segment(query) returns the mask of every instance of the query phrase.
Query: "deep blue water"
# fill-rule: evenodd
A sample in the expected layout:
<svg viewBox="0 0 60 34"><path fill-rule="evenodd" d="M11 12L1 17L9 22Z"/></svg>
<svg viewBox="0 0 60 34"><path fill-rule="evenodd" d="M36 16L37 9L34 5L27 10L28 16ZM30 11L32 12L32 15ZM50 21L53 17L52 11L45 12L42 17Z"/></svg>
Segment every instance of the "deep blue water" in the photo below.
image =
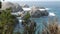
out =
<svg viewBox="0 0 60 34"><path fill-rule="evenodd" d="M58 21L60 21L60 2L21 2L27 4L30 6L34 6L33 5L35 6L48 8L51 9L47 12L51 12L55 13L58 19ZM39 31L41 32L44 27L43 22L46 22L46 26L49 18L50 17L42 17L38 18L34 18L33 21L34 19L37 24L37 28L39 25L39 29L38 27L36 33L37 34L38 30ZM51 20L52 21L54 17L52 19L50 16ZM21 3L20 1L19 4ZM60 22L59 22L59 23L60 23Z"/></svg>

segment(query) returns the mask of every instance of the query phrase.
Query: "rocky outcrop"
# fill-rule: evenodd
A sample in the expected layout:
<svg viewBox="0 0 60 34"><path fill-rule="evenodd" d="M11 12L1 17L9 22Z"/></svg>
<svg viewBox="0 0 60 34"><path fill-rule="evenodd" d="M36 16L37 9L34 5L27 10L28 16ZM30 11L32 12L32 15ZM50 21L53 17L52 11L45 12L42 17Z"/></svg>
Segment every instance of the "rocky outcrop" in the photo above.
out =
<svg viewBox="0 0 60 34"><path fill-rule="evenodd" d="M48 14L47 10L42 10L44 11L38 10L41 8L36 7L38 8L35 7L34 6L30 12L31 17L34 18L39 18L43 16L48 16L49 12Z"/></svg>
<svg viewBox="0 0 60 34"><path fill-rule="evenodd" d="M38 10L35 11L37 12L34 12L31 16L34 18L38 18L44 16L48 16L48 12L46 11L42 11L42 12Z"/></svg>
<svg viewBox="0 0 60 34"><path fill-rule="evenodd" d="M13 12L23 11L22 7L18 4L16 3L7 2L3 2L2 4L2 8L0 9L4 9L4 10L8 8L11 8L12 9L12 13Z"/></svg>
<svg viewBox="0 0 60 34"><path fill-rule="evenodd" d="M36 18L42 17L41 16L41 11L37 10L34 12L32 12L31 17Z"/></svg>
<svg viewBox="0 0 60 34"><path fill-rule="evenodd" d="M47 11L47 10L43 11L41 13L42 16L48 16L49 14Z"/></svg>

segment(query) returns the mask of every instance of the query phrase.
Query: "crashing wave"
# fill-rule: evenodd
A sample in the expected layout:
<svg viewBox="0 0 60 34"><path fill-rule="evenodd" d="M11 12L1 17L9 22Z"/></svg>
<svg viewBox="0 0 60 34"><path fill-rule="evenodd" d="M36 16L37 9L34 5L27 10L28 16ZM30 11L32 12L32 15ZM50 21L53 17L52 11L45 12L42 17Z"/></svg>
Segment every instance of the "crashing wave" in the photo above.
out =
<svg viewBox="0 0 60 34"><path fill-rule="evenodd" d="M55 13L49 12L49 16L55 16Z"/></svg>
<svg viewBox="0 0 60 34"><path fill-rule="evenodd" d="M22 22L22 20L19 20L19 22Z"/></svg>
<svg viewBox="0 0 60 34"><path fill-rule="evenodd" d="M45 8L45 10L50 10L50 8Z"/></svg>
<svg viewBox="0 0 60 34"><path fill-rule="evenodd" d="M38 9L41 11L50 10L50 8L46 8L44 9Z"/></svg>

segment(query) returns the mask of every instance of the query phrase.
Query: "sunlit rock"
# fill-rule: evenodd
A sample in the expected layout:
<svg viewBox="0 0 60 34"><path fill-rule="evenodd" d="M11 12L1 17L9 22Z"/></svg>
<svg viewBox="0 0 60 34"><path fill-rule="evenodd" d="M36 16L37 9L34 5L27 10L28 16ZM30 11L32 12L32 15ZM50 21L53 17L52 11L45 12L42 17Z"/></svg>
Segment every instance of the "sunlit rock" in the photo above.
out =
<svg viewBox="0 0 60 34"><path fill-rule="evenodd" d="M2 8L0 9L4 9L4 10L8 8L12 8L12 12L14 12L23 11L22 7L18 4L16 3L6 2L2 2Z"/></svg>

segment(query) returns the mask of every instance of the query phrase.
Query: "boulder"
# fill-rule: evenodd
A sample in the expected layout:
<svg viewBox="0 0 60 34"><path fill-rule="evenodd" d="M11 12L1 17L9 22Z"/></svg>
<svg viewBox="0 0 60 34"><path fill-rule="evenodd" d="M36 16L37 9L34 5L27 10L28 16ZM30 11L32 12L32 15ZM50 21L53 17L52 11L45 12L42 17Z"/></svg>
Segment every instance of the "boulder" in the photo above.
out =
<svg viewBox="0 0 60 34"><path fill-rule="evenodd" d="M37 11L32 12L31 17L35 18L39 18L41 16L41 12L39 10L35 10Z"/></svg>
<svg viewBox="0 0 60 34"><path fill-rule="evenodd" d="M48 16L50 14L46 11L48 10L43 11L41 12L41 16Z"/></svg>

